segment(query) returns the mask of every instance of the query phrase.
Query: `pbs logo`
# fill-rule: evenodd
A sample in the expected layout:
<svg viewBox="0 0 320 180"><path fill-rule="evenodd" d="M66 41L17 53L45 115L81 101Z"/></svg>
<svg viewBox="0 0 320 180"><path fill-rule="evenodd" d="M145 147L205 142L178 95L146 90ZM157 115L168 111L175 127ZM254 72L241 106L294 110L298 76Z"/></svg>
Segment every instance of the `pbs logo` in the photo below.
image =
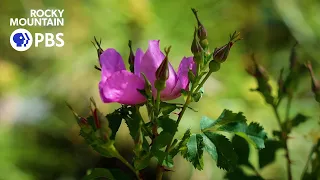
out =
<svg viewBox="0 0 320 180"><path fill-rule="evenodd" d="M13 48L18 51L25 51L29 49L32 45L33 42L33 38L31 34L28 30L24 29L17 29L11 34L10 39L10 43Z"/></svg>
<svg viewBox="0 0 320 180"><path fill-rule="evenodd" d="M24 29L18 29L14 31L13 32L10 37L10 43L13 48L18 51L25 51L29 49L32 46L33 42L33 37L31 33L28 30ZM39 47L40 44L44 44L44 47L51 47L55 46L58 47L62 47L64 46L64 42L62 38L63 37L63 33L51 34L53 33L35 33L34 36L34 43L35 47Z"/></svg>

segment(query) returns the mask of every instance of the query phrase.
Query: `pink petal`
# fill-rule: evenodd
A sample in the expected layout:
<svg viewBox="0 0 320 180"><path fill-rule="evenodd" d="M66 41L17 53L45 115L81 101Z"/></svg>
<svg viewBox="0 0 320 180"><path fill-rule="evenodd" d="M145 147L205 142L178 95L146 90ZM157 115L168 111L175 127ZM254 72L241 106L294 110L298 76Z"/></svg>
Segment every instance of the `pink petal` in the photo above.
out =
<svg viewBox="0 0 320 180"><path fill-rule="evenodd" d="M167 98L167 100L175 99L179 97L181 94L181 90L184 89L188 89L189 82L188 73L189 69L192 69L193 73L196 73L196 66L193 60L193 57L187 57L189 58L184 57L181 62L178 69L178 75L179 79L172 91L171 93Z"/></svg>
<svg viewBox="0 0 320 180"><path fill-rule="evenodd" d="M137 89L144 89L144 83L143 79L142 79L130 72L125 70L124 70L113 73L109 78L108 78L103 82L102 80L99 84L100 94L101 98L105 103L116 102L123 104L131 105L138 104L145 102L145 97L140 94Z"/></svg>
<svg viewBox="0 0 320 180"><path fill-rule="evenodd" d="M155 97L157 91L154 86L154 83L156 79L155 74L156 71L164 59L164 55L161 51L160 49L159 40L153 40L149 41L149 46L146 52L142 58L140 66L140 72L144 72L146 76L150 82L153 86L153 94ZM167 81L166 82L166 87L161 93L161 97L163 100L172 99L169 97L178 80L178 77L173 68L171 64L169 62L169 77Z"/></svg>
<svg viewBox="0 0 320 180"><path fill-rule="evenodd" d="M138 48L135 55L134 64L134 74L135 74L140 77L140 69L142 58L144 54L142 50L139 48Z"/></svg>
<svg viewBox="0 0 320 180"><path fill-rule="evenodd" d="M106 50L100 55L100 63L102 67L101 69L102 75L102 79L105 79L109 77L115 72L123 70L125 70L125 65L123 61L121 55L114 49L110 48Z"/></svg>
<svg viewBox="0 0 320 180"><path fill-rule="evenodd" d="M189 58L184 57L181 62L178 69L178 73L179 81L181 82L181 86L183 89L187 89L188 87L189 82L188 73L189 69L191 69L195 75L196 71L196 65L193 60L193 57L187 57Z"/></svg>

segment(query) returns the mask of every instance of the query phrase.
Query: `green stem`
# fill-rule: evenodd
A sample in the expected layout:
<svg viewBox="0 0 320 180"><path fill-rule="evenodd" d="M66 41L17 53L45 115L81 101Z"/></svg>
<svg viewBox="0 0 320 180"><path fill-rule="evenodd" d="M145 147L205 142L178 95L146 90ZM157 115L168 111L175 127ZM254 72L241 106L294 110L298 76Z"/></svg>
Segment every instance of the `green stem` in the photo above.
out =
<svg viewBox="0 0 320 180"><path fill-rule="evenodd" d="M214 71L209 71L206 75L205 77L200 83L194 92L198 92L207 80L213 72Z"/></svg>
<svg viewBox="0 0 320 180"><path fill-rule="evenodd" d="M292 98L293 99L291 95L288 97L287 107L286 108L285 121L288 121L289 120L289 116L292 102Z"/></svg>
<svg viewBox="0 0 320 180"><path fill-rule="evenodd" d="M184 105L183 105L182 109L179 114L178 118L176 122L178 128L178 126L187 108L191 101L191 95L193 92L194 88L193 86L190 92L189 92L186 100ZM157 167L156 176L156 180L162 180L163 173L163 169L161 165L158 165ZM171 139L169 144L166 147L165 153L166 152L168 152L171 146L175 134L174 134Z"/></svg>
<svg viewBox="0 0 320 180"><path fill-rule="evenodd" d="M276 117L276 119L281 131L283 130L281 122L280 115L279 114L276 106L272 106L273 108L274 113Z"/></svg>
<svg viewBox="0 0 320 180"><path fill-rule="evenodd" d="M160 112L160 98L161 100L160 96L160 92L161 91L157 90L156 103L155 105L156 109L156 116L157 118Z"/></svg>
<svg viewBox="0 0 320 180"><path fill-rule="evenodd" d="M286 154L285 156L287 161L287 174L288 180L292 180L292 176L291 161L289 151L288 144L287 139L288 141L288 138L286 130L282 125L281 123L281 119L278 111L276 106L275 105L271 106L273 107L274 113L275 113L278 124L282 133L286 133L283 139L282 139L284 142ZM290 108L290 105L287 105L286 114L288 116ZM288 104L290 103L291 105L291 100L288 100ZM288 117L287 116L286 118L287 119Z"/></svg>
<svg viewBox="0 0 320 180"><path fill-rule="evenodd" d="M206 81L210 76L212 73L212 71L209 71L206 75L204 79L202 80L198 86L197 87L197 83L193 84L192 85L191 89L188 94L185 102L178 116L178 118L176 122L177 128L179 125L180 121L181 121L183 116L185 112L188 107L188 106L191 102L191 97L194 92L198 92L202 86L203 86ZM163 175L163 167L160 165L158 165L157 168L156 176L156 180L161 180ZM165 153L166 152L168 153L173 141L174 137L175 134L174 133L170 141L170 142L166 147Z"/></svg>
<svg viewBox="0 0 320 180"><path fill-rule="evenodd" d="M149 137L152 139L153 135L152 134L146 127L145 123L139 110L139 108L140 107L136 106L136 111L141 122L142 122L141 127L142 125L143 130L147 132Z"/></svg>
<svg viewBox="0 0 320 180"><path fill-rule="evenodd" d="M117 158L129 168L135 175L138 180L142 180L139 175L139 171L136 171L134 167L122 156L121 156L119 152L117 150L117 154L116 158Z"/></svg>
<svg viewBox="0 0 320 180"><path fill-rule="evenodd" d="M158 165L156 169L156 180L162 180L163 174L163 167Z"/></svg>
<svg viewBox="0 0 320 180"><path fill-rule="evenodd" d="M312 156L317 147L317 145L313 145L313 146L308 156L308 158L304 168L303 172L301 176L301 178L302 180L307 172L309 164L312 158Z"/></svg>

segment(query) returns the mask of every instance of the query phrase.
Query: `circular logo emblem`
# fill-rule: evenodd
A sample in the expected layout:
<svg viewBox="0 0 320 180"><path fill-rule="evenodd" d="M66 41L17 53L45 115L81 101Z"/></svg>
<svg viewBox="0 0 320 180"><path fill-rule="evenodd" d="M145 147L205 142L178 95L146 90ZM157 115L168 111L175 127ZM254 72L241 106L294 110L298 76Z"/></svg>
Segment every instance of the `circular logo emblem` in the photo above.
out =
<svg viewBox="0 0 320 180"><path fill-rule="evenodd" d="M28 50L31 46L33 42L33 38L31 33L27 30L25 29L15 29L17 30L13 31L10 37L10 43L13 48L18 51L24 51Z"/></svg>

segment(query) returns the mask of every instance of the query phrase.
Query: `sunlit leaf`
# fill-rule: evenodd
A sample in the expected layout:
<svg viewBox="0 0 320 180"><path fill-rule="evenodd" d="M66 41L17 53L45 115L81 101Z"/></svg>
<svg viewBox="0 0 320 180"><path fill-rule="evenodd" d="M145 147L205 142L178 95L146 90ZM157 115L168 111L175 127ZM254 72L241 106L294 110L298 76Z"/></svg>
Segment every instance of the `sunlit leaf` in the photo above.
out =
<svg viewBox="0 0 320 180"><path fill-rule="evenodd" d="M202 136L199 134L192 134L187 144L187 152L184 157L193 164L194 167L199 170L202 170L204 165L203 160L203 151L204 145Z"/></svg>
<svg viewBox="0 0 320 180"><path fill-rule="evenodd" d="M210 132L204 132L204 135L215 145L218 156L217 159L217 166L228 171L233 171L237 164L237 155L234 150L231 143L225 136L218 134Z"/></svg>

